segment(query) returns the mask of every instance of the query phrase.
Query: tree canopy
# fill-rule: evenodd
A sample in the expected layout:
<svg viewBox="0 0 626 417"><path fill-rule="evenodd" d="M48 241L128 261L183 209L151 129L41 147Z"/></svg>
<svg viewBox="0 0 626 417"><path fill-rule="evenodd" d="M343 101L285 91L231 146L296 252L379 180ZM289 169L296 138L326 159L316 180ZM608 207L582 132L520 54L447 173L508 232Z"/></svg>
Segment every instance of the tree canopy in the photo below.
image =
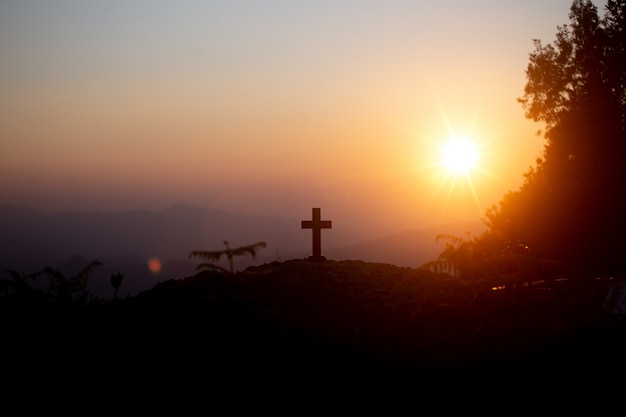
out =
<svg viewBox="0 0 626 417"><path fill-rule="evenodd" d="M602 16L591 1L575 0L571 5L568 24L557 26L556 40L548 45L534 39L534 51L530 53L523 96L518 99L525 111L525 117L544 124L543 135L546 141L543 153L525 174L525 181L518 190L507 193L499 203L487 211L487 224L491 230L502 232L509 242L523 242L536 255L566 262L584 274L600 274L615 273L626 269L626 9L626 0L608 0Z"/></svg>

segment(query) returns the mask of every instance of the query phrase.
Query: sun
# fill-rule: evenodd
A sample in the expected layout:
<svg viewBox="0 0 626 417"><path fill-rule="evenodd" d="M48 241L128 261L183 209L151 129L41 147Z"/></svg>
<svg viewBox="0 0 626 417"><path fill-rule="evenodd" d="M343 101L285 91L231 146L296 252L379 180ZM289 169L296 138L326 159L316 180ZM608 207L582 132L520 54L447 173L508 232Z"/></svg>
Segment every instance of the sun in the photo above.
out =
<svg viewBox="0 0 626 417"><path fill-rule="evenodd" d="M473 141L465 137L454 137L441 147L441 165L446 172L455 175L468 175L470 171L476 168L478 160L478 153L477 148Z"/></svg>
<svg viewBox="0 0 626 417"><path fill-rule="evenodd" d="M460 196L471 196L475 203L478 210L482 212L482 207L480 203L475 183L479 176L486 171L479 166L479 158L481 154L477 143L468 136L462 136L450 135L449 139L444 143L439 143L437 147L439 154L438 162L433 163L436 170L434 178L438 179L437 190L447 188L446 205L450 202L454 194L454 199L465 198Z"/></svg>

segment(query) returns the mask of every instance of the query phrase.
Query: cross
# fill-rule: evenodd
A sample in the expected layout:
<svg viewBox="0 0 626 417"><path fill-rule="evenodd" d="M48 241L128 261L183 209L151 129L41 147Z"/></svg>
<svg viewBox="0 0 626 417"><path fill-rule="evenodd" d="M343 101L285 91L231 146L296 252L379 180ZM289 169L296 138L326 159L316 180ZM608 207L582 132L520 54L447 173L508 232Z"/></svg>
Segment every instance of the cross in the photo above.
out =
<svg viewBox="0 0 626 417"><path fill-rule="evenodd" d="M312 243L313 245L313 255L308 258L309 260L314 261L321 261L325 260L325 257L321 255L321 229L328 229L332 228L332 221L321 221L321 208L312 208L312 215L313 219L309 221L302 221L300 226L304 229L312 229L313 233Z"/></svg>

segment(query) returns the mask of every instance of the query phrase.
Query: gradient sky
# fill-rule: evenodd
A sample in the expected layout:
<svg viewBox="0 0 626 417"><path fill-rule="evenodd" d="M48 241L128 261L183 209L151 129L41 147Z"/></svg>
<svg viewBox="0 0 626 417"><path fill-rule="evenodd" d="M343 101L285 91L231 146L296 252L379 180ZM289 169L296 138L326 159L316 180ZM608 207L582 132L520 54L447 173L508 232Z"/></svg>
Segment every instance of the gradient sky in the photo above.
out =
<svg viewBox="0 0 626 417"><path fill-rule="evenodd" d="M499 201L507 191L517 189L545 143L535 132L542 127L526 119L516 99L524 93L525 72L534 37L552 43L558 26L567 23L571 0L457 1L301 1L7 0L0 2L0 203L30 205L46 209L162 209L178 202L250 213L285 215L306 220L313 207L322 207L322 216L335 222L379 232L483 218L486 209ZM439 148L452 134L470 136L480 147L479 168L466 178L451 179L439 168Z"/></svg>

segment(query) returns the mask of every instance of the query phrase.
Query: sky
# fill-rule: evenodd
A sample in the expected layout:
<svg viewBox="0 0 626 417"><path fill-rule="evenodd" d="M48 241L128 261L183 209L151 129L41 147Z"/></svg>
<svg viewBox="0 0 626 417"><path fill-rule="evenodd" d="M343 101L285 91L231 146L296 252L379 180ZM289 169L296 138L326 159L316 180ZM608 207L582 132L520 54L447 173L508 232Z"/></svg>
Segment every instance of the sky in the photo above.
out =
<svg viewBox="0 0 626 417"><path fill-rule="evenodd" d="M553 42L558 26L567 23L571 0L383 1L365 0L267 1L55 0L4 0L0 8L0 204L26 205L46 210L94 210L161 209L181 203L253 214L266 214L308 219L312 207L322 207L322 219L380 233L461 221L481 221L487 209L523 183L523 175L541 153L545 141L535 133L543 126L526 119L517 98L523 95L525 72L535 39ZM441 167L441 147L453 137L468 137L478 148L477 166L465 175L454 176Z"/></svg>

